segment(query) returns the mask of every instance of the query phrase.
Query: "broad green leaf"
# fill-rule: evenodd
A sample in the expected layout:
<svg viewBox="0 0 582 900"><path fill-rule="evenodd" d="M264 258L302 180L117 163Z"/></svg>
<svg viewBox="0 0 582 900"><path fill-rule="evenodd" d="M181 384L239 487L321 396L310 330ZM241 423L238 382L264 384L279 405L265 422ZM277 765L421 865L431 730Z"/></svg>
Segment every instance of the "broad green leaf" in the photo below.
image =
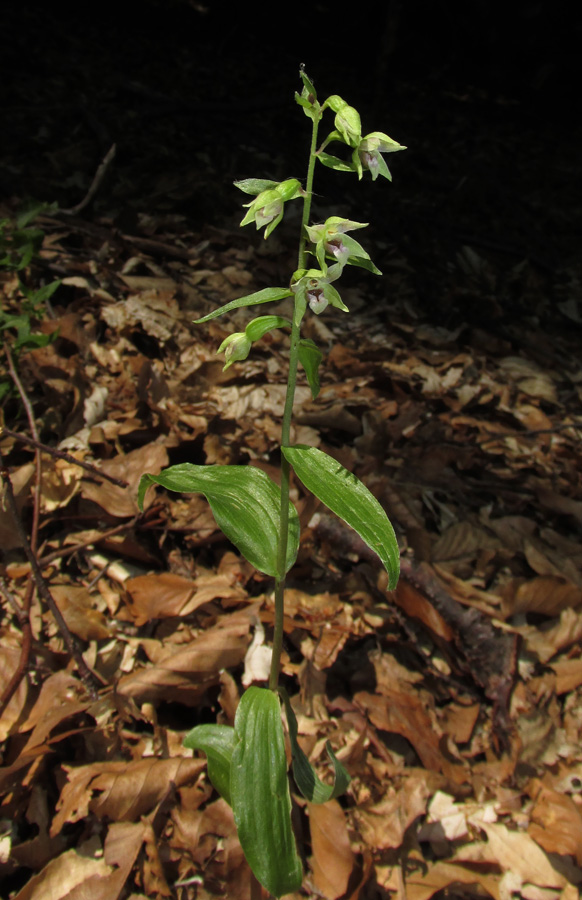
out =
<svg viewBox="0 0 582 900"><path fill-rule="evenodd" d="M208 775L212 784L225 800L231 806L230 784L231 764L234 742L234 729L230 726L215 724L198 725L190 731L183 740L183 745L190 749L203 751L207 756L207 767Z"/></svg>
<svg viewBox="0 0 582 900"><path fill-rule="evenodd" d="M298 788L306 799L313 803L319 804L335 798L344 793L350 782L351 778L334 754L330 743L326 741L326 749L328 756L334 767L334 783L330 786L322 782L297 741L298 727L296 718L287 693L284 688L278 688L285 705L293 760L293 775Z"/></svg>
<svg viewBox="0 0 582 900"><path fill-rule="evenodd" d="M277 897L299 890L302 880L302 870L291 825L291 805L280 703L276 694L269 690L252 686L242 695L235 718L235 739L232 757L230 786L233 811L239 838L244 854L256 878L270 893Z"/></svg>
<svg viewBox="0 0 582 900"><path fill-rule="evenodd" d="M138 505L142 508L146 489L154 483L169 490L184 493L195 492L202 493L208 501L218 525L226 536L249 562L261 572L276 578L285 574L278 572L277 554L281 500L280 488L259 468L247 466L198 465L183 463L164 470L158 475L144 474L141 479L138 490ZM294 564L297 555L300 528L298 516L294 505L289 503L289 534L287 550L286 571Z"/></svg>
<svg viewBox="0 0 582 900"><path fill-rule="evenodd" d="M194 320L194 324L201 324L224 314L238 308L276 301L292 295L292 291L287 288L267 288L262 290L232 301L226 304L201 318Z"/></svg>
<svg viewBox="0 0 582 900"><path fill-rule="evenodd" d="M389 588L394 589L398 580L400 566L398 545L392 526L381 505L361 481L330 456L317 448L301 445L283 447L282 452L303 484L329 508L355 530L369 547L378 555L389 574Z"/></svg>
<svg viewBox="0 0 582 900"><path fill-rule="evenodd" d="M300 339L298 350L299 359L306 373L308 383L310 387L313 399L317 397L320 389L319 372L319 368L322 358L322 353L314 342L309 339Z"/></svg>

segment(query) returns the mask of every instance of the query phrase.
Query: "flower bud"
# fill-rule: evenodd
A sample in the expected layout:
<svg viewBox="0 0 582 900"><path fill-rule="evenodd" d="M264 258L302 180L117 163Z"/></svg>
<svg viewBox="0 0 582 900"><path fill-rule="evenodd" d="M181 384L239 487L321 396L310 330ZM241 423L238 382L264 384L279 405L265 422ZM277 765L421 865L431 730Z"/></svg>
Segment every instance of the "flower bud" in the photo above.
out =
<svg viewBox="0 0 582 900"><path fill-rule="evenodd" d="M241 333L234 333L227 337L221 344L216 353L225 352L225 361L224 372L233 362L243 360L248 357L252 344L250 338L243 332Z"/></svg>

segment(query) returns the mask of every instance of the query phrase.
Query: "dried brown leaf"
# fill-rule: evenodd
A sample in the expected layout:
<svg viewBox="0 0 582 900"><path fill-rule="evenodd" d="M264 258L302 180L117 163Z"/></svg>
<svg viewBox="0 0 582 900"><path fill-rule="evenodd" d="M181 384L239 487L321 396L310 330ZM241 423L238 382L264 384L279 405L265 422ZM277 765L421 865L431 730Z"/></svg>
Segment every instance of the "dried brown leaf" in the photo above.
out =
<svg viewBox="0 0 582 900"><path fill-rule="evenodd" d="M203 760L183 758L161 759L151 757L130 762L105 762L76 767L64 766L67 778L56 807L57 811L51 827L51 835L58 834L66 822L77 822L92 812L99 818L107 817L114 821L135 821L152 810L166 795L171 784L178 788L194 780L204 768L205 764Z"/></svg>
<svg viewBox="0 0 582 900"><path fill-rule="evenodd" d="M21 716L26 703L28 692L28 679L23 677L9 702L3 711L0 720L0 743L6 739ZM3 636L4 645L0 647L0 694L1 696L16 671L20 658L20 652L17 648L7 645L9 639L11 644L13 639Z"/></svg>
<svg viewBox="0 0 582 900"><path fill-rule="evenodd" d="M165 654L151 668L143 668L121 678L118 685L118 692L142 701L178 701L190 706L195 705L210 685L218 683L220 670L224 668L233 668L241 664L244 658L249 640L250 621L258 611L259 606L255 605L227 616L186 646Z"/></svg>
<svg viewBox="0 0 582 900"><path fill-rule="evenodd" d="M567 795L559 792L535 779L528 787L528 792L536 801L531 813L531 819L527 833L548 853L563 855L572 855L577 860L578 865L582 865L582 814L574 801Z"/></svg>
<svg viewBox="0 0 582 900"><path fill-rule="evenodd" d="M518 613L531 612L542 613L549 616L557 615L566 609L578 607L582 602L582 589L564 578L551 575L545 575L526 581L515 579L504 586L502 594L503 598L502 609L504 617L509 617Z"/></svg>
<svg viewBox="0 0 582 900"><path fill-rule="evenodd" d="M140 479L144 473L158 474L168 463L168 456L165 447L157 443L151 443L133 451L102 463L101 470L112 477L128 482L127 488L117 486L107 481L95 482L85 480L82 485L81 492L84 497L95 502L111 515L117 517L132 517L138 513L137 500L137 492ZM144 509L152 502L154 494L152 490L146 493Z"/></svg>
<svg viewBox="0 0 582 900"><path fill-rule="evenodd" d="M336 799L324 804L308 804L312 852L313 875L315 886L327 900L335 900L346 892L348 884L355 862L349 839L345 814Z"/></svg>
<svg viewBox="0 0 582 900"><path fill-rule="evenodd" d="M25 886L16 896L13 900L74 900L80 900L84 898L98 896L94 893L85 893L85 886L89 883L98 884L100 880L107 879L111 872L111 868L103 858L94 858L72 848L49 862L38 875L33 876Z"/></svg>
<svg viewBox="0 0 582 900"><path fill-rule="evenodd" d="M495 877L456 863L440 861L429 865L424 871L406 876L406 900L428 900L437 892L459 884L480 886L485 892L496 900L503 900L499 890L499 879Z"/></svg>
<svg viewBox="0 0 582 900"><path fill-rule="evenodd" d="M96 598L92 597L88 589L82 586L67 584L53 584L50 591L71 632L85 641L98 640L107 640L112 636L112 632L105 616L96 607Z"/></svg>
<svg viewBox="0 0 582 900"><path fill-rule="evenodd" d="M427 804L431 791L427 779L424 775L412 774L403 778L398 788L390 788L380 802L369 805L360 805L353 810L353 818L364 841L370 847L381 850L401 847L406 831L412 823L426 812Z"/></svg>

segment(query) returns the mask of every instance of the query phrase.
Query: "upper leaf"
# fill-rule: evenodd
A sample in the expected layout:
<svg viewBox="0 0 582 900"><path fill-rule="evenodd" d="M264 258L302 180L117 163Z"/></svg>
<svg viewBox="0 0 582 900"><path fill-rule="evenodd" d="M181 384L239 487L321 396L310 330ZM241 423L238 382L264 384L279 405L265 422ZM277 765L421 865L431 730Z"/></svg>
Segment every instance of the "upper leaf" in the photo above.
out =
<svg viewBox="0 0 582 900"><path fill-rule="evenodd" d="M389 589L394 589L398 580L400 565L399 550L393 527L379 502L359 479L341 465L332 457L317 448L301 445L283 447L282 452L303 484L329 508L355 530L369 547L378 555L389 574Z"/></svg>
<svg viewBox="0 0 582 900"><path fill-rule="evenodd" d="M252 294L233 300L203 317L194 320L195 324L201 324L238 308L276 301L291 296L293 292L288 288L266 288Z"/></svg>
<svg viewBox="0 0 582 900"><path fill-rule="evenodd" d="M259 882L275 897L297 891L302 883L302 870L291 825L291 808L284 737L279 699L273 691L252 686L242 695L235 718L235 742L232 756L230 789L233 811L239 838L245 857Z"/></svg>
<svg viewBox="0 0 582 900"><path fill-rule="evenodd" d="M184 463L165 469L158 475L145 474L141 478L138 491L138 505L142 508L146 490L153 483L172 491L202 493L208 501L218 525L226 536L256 569L277 579L284 575L278 569L278 542L281 501L281 490L262 469L250 466L197 465ZM293 504L289 502L289 532L285 573L294 564L298 551L300 527L297 513Z"/></svg>

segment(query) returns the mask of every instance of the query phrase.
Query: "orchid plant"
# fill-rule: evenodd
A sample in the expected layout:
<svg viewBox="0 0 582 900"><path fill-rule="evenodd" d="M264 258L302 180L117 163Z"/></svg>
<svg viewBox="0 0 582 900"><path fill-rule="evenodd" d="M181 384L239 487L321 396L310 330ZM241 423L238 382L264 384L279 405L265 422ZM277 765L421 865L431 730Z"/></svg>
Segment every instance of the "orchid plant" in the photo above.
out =
<svg viewBox="0 0 582 900"><path fill-rule="evenodd" d="M275 620L268 687L251 686L244 692L238 706L234 727L216 724L196 726L185 738L185 746L207 753L209 780L232 808L241 845L256 880L276 898L300 889L303 873L291 825L291 804L281 704L285 710L295 785L311 803L320 803L341 795L349 785L349 776L327 744L327 750L334 772L332 785L322 783L297 741L297 723L289 698L278 682L283 641L285 577L297 558L300 536L299 516L289 496L291 469L306 488L353 529L376 552L388 572L390 589L395 587L399 573L399 553L394 531L381 505L360 480L321 449L291 442L291 423L298 367L303 369L314 400L319 393L319 368L324 355L313 341L301 336L301 325L308 312L319 315L329 307L348 313L335 284L348 264L381 275L363 247L347 233L364 228L367 224L331 215L323 224L309 224L316 162L336 170L392 179L383 155L405 149L381 131L362 136L360 114L336 94L319 103L314 86L301 67L302 88L294 97L311 123L312 131L305 187L295 178L279 182L253 178L235 183L240 190L252 197L240 226L253 223L268 237L282 220L286 204L299 199L303 205L297 268L286 287L270 287L232 301L195 321L198 325L236 309L293 298L292 319L273 314L255 317L242 332L229 335L217 350L225 354L225 369L248 357L254 343L274 329L291 329L286 398L282 423L280 487L258 467L181 464L166 469L158 475L144 474L138 487L141 508L147 488L154 484L176 492L200 492L207 498L220 529L254 567L274 579ZM334 128L318 148L318 128L326 109L335 113ZM346 161L325 151L332 141L347 146L351 155Z"/></svg>

